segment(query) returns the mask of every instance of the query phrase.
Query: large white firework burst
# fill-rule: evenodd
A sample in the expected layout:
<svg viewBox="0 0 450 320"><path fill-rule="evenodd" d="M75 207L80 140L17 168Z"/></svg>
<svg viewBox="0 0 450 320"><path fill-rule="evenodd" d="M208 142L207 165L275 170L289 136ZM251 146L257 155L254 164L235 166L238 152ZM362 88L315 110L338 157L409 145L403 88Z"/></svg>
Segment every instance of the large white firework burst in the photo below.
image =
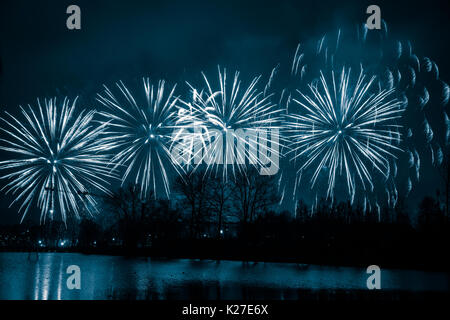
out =
<svg viewBox="0 0 450 320"><path fill-rule="evenodd" d="M191 114L197 122L195 138L189 140L193 142L190 162L196 164L206 164L206 172L220 173L224 179L228 179L230 168L233 177L239 172L243 173L248 164L259 169L262 174L270 174L266 168L278 169L279 147L279 115L280 111L271 101L271 95L267 95L257 88L261 77L253 78L248 86L243 85L240 78L240 74L237 70L232 77L228 77L226 69L221 70L218 66L218 83L215 87L203 72L202 74L205 86L202 91L189 84L192 91L192 100L185 103L187 109L186 113Z"/></svg>
<svg viewBox="0 0 450 320"><path fill-rule="evenodd" d="M174 174L180 174L183 169L171 156L171 148L174 132L180 131L177 103L178 98L174 96L176 85L168 90L165 89L165 81L161 80L155 87L148 78L143 78L143 94L133 95L121 81L115 84L119 95L114 95L112 91L105 86L104 94L98 94L97 100L109 110L100 112L103 117L103 122L109 126L108 135L104 140L108 143L112 143L116 152L111 160L112 168L121 170L122 184L129 180L140 187L140 197L146 197L153 193L154 197L158 196L157 192L163 184L164 196L169 197L170 191L170 174L169 169L173 169Z"/></svg>
<svg viewBox="0 0 450 320"><path fill-rule="evenodd" d="M400 155L398 161L393 163L392 173L395 184L390 189L386 189L388 200L392 199L391 203L395 205L399 195L408 195L412 190L413 186L419 183L420 172L424 167L431 165L439 167L443 164L445 151L450 144L450 126L447 120L449 112L448 107L450 92L448 84L441 79L438 64L429 58L417 56L410 41L399 41L389 35L387 24L383 21L381 30L374 31L368 30L365 23L359 25L353 30L345 28L326 34L316 42L305 42L298 45L291 67L290 87L283 91L283 105L288 106L294 94L295 89L303 88L314 79L319 77L319 71L325 71L337 70L344 66L352 66L355 70L361 63L367 72L377 76L376 85L380 88L390 89L395 88L397 97L402 101L405 107L404 113L399 121L402 125L402 140L401 147L405 152Z"/></svg>
<svg viewBox="0 0 450 320"><path fill-rule="evenodd" d="M362 68L355 82L351 75L351 70L343 68L337 75L333 70L328 78L321 72L320 80L309 85L310 94L299 92L301 99L292 99L302 109L297 113L291 113L287 115L286 131L291 141L288 152L291 156L291 160L302 159L298 172L301 174L308 169L312 171L311 182L313 188L319 176L325 172L328 176L327 196L334 197L337 177L344 176L347 187L348 193L353 201L358 185L362 186L362 190L373 190L375 173L379 173L386 179L390 176L391 161L396 158L395 152L400 150L398 146L401 136L396 120L400 117L403 110L402 103L392 96L395 89L381 90L372 87L376 77L367 78Z"/></svg>
<svg viewBox="0 0 450 320"><path fill-rule="evenodd" d="M108 194L107 184L109 178L113 176L107 168L108 160L104 151L108 149L108 144L101 143L100 140L105 128L93 122L95 111L83 111L75 116L76 99L71 103L66 97L60 106L55 99L45 100L43 107L38 99L38 109L20 107L23 118L21 119L6 112L7 116L0 118L4 125L0 130L7 136L1 142L0 149L16 155L14 159L5 160L0 162L0 170L9 172L0 177L9 181L3 188L16 197L11 204L22 202L18 212L23 212L22 221L34 202L41 209L41 222L49 214L52 219L57 210L64 222L68 213L73 213L78 217L82 209L90 213L96 211L97 203L91 191L96 189Z"/></svg>

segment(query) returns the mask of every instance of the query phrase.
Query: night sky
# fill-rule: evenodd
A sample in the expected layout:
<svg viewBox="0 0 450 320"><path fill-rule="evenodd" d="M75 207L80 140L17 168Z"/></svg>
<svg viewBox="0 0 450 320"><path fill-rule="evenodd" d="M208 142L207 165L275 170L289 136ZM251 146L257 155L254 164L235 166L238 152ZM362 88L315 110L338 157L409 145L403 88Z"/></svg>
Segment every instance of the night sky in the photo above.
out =
<svg viewBox="0 0 450 320"><path fill-rule="evenodd" d="M1 1L0 9L0 110L18 114L18 105L35 104L37 97L74 96L80 95L80 103L85 107L96 107L95 94L101 90L102 84L111 84L119 80L132 81L148 75L153 79L163 78L172 83L177 82L181 85L187 80L197 82L200 78L200 71L213 72L218 64L233 70L240 70L243 78L248 80L259 74L268 75L273 67L279 63L288 63L294 54L297 43L319 38L327 32L365 22L367 16L365 12L368 5L375 4L380 5L382 18L388 23L392 37L401 40L411 39L416 55L432 57L439 67L442 81L450 82L450 74L448 34L450 30L449 7L448 1L281 1L30 1ZM76 3L81 9L81 30L70 31L66 27L66 7ZM17 223L19 219L16 208L7 209L10 201L2 192L0 196L0 223ZM427 193L434 194L438 184L435 172L422 172L420 197ZM0 159L6 156L0 152Z"/></svg>

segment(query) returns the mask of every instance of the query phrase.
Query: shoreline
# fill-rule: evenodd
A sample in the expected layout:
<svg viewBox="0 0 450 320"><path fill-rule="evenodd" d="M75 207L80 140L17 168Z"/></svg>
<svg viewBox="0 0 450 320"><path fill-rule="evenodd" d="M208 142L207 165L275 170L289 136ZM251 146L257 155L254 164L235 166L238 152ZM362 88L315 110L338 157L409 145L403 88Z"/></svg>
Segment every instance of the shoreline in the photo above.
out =
<svg viewBox="0 0 450 320"><path fill-rule="evenodd" d="M52 249L33 251L28 248L16 249L10 249L0 248L0 253L69 253L86 255L113 256L120 256L128 258L149 258L163 260L175 260L179 259L194 260L229 261L239 261L249 263L276 263L297 264L301 267L307 268L309 265L338 267L366 268L371 264L356 261L330 260L325 259L315 260L309 260L294 258L289 259L283 258L272 258L258 259L254 257L246 258L242 256L236 255L221 256L200 254L196 255L178 254L159 254L147 249L138 249L131 252L121 249L116 250L112 249L100 249L80 250L75 248L71 249ZM379 265L381 269L385 268L393 270L405 270L431 272L439 272L450 273L447 267L444 265L437 266L433 264L425 265L413 265L405 263L384 263Z"/></svg>

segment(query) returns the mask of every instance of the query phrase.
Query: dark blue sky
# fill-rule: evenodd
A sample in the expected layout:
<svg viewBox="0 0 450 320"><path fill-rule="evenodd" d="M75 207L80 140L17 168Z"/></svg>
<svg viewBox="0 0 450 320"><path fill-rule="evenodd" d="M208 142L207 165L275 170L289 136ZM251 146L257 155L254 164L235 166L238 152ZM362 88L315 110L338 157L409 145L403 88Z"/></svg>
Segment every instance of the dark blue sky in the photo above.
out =
<svg viewBox="0 0 450 320"><path fill-rule="evenodd" d="M256 74L268 74L276 64L291 59L297 43L319 38L323 34L331 30L364 22L367 17L365 10L373 1L194 1L134 1L130 0L100 1L6 1L0 3L0 109L16 113L19 104L34 104L37 97L49 97L63 95L75 96L81 94L81 103L88 107L95 105L94 97L104 83L109 84L120 79L127 80L149 76L153 78L164 78L173 83L199 79L199 70L212 70L219 64L228 68L241 70L243 77L252 77ZM389 25L392 37L399 39L411 39L417 54L430 56L439 66L443 80L448 82L450 65L448 61L449 1L377 1L383 18ZM76 3L82 11L82 31L69 31L66 27L66 7ZM0 197L1 221L18 221L15 208L7 209L8 201L2 193Z"/></svg>
<svg viewBox="0 0 450 320"><path fill-rule="evenodd" d="M316 38L329 31L344 26L364 22L367 16L365 10L370 1L141 1L2 1L0 15L0 55L2 62L0 97L2 108L13 110L19 104L33 103L36 97L96 92L102 83L148 75L176 81L197 75L199 69L208 70L219 64L242 70L242 74L268 73L273 66L291 56L298 42ZM380 4L383 19L388 22L393 37L412 39L417 53L430 55L442 69L447 65L446 35L448 31L448 11L441 7L447 2L427 1L392 1ZM80 5L82 13L82 31L69 31L66 27L66 8L71 3Z"/></svg>

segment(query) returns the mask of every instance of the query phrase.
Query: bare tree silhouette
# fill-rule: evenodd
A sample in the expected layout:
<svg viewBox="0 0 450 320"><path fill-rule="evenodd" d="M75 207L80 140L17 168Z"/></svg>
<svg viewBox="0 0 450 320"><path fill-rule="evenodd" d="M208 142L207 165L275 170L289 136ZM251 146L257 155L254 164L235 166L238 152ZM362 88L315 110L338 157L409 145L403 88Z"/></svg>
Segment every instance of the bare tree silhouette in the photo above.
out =
<svg viewBox="0 0 450 320"><path fill-rule="evenodd" d="M201 170L197 170L188 173L183 176L178 176L175 181L174 186L174 190L183 196L184 204L188 207L190 207L191 215L189 221L189 231L191 239L199 236L201 226L204 225L208 202L208 182L209 176L204 174Z"/></svg>
<svg viewBox="0 0 450 320"><path fill-rule="evenodd" d="M233 203L237 212L240 217L241 222L246 223L250 223L260 214L268 212L272 206L276 204L279 200L279 197L276 186L276 180L274 176L262 175L254 168L252 168L246 171L238 173L234 181L234 189L232 194L233 198Z"/></svg>
<svg viewBox="0 0 450 320"><path fill-rule="evenodd" d="M208 181L208 205L211 210L216 214L217 218L217 238L220 239L223 233L223 224L225 221L227 214L229 214L231 210L231 205L232 189L226 181L219 177L211 177Z"/></svg>
<svg viewBox="0 0 450 320"><path fill-rule="evenodd" d="M123 233L125 245L130 248L134 248L142 236L144 224L154 207L154 201L150 201L146 199L152 199L151 195L147 198L141 199L138 186L131 184L123 188L120 188L109 197L105 197L105 203L116 215L117 220L119 224L119 230Z"/></svg>

